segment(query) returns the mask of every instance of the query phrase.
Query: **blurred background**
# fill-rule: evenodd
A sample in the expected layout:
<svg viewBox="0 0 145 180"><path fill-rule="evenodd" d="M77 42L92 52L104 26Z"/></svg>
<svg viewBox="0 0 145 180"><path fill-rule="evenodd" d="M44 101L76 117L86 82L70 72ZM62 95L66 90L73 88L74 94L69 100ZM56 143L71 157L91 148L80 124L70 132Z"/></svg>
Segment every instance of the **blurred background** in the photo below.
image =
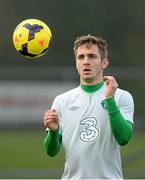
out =
<svg viewBox="0 0 145 180"><path fill-rule="evenodd" d="M40 1L30 0L21 1L15 0L11 1L7 0L1 0L0 13L0 94L0 179L13 178L17 179L30 178L39 179L60 178L63 170L64 160L64 153L62 148L59 154L54 158L50 158L44 153L43 146L43 140L45 136L45 129L43 125L43 114L50 106L55 96L79 85L78 76L74 66L73 43L77 36L90 34L103 37L107 40L109 52L110 66L104 73L115 76L118 82L120 87L129 91L133 95L135 104L135 118L134 135L131 141L121 151L122 155L123 169L125 178L145 178L145 111L144 107L145 77L145 16L144 12L145 8L145 0L75 0L71 1L63 0L44 0ZM17 53L12 44L12 36L15 28L22 20L33 18L42 20L50 27L53 37L50 49L43 57L36 59L28 59Z"/></svg>

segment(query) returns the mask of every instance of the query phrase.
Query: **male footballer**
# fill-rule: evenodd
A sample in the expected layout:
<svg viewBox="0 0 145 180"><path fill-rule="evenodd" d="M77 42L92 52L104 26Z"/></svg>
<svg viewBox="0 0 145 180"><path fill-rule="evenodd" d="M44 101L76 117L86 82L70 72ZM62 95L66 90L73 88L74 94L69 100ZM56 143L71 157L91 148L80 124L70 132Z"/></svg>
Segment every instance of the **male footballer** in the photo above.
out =
<svg viewBox="0 0 145 180"><path fill-rule="evenodd" d="M64 172L61 179L123 179L120 151L120 147L127 144L131 138L133 133L133 124L134 104L132 96L129 92L118 88L118 84L113 76L104 76L103 72L109 65L107 45L106 41L101 38L90 35L82 36L77 38L74 43L74 51L76 66L80 79L80 85L77 87L63 94L57 96L54 101L51 109L46 112L44 116L44 124L48 130L44 142L44 146L46 153L50 156L55 156L59 151L62 142L65 152L65 165Z"/></svg>

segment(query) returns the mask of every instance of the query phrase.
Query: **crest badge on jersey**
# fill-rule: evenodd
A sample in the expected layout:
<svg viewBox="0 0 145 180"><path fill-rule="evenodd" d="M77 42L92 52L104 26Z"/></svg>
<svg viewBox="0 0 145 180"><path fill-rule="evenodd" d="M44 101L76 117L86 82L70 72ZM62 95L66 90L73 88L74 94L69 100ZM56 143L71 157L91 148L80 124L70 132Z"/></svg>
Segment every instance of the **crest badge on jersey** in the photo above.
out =
<svg viewBox="0 0 145 180"><path fill-rule="evenodd" d="M107 110L107 105L105 101L103 100L101 103L102 107L106 110Z"/></svg>

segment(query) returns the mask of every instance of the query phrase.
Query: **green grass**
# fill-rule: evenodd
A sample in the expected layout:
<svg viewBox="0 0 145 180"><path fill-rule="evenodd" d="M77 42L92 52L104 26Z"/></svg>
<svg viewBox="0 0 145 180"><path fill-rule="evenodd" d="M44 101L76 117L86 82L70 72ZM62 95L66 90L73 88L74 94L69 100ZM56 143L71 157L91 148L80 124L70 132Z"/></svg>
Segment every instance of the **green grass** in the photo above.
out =
<svg viewBox="0 0 145 180"><path fill-rule="evenodd" d="M130 142L125 146L121 148L122 158L125 162L126 160L126 164L124 164L125 167L129 167L133 165L133 164L137 164L133 167L137 168L140 167L140 163L140 159L143 163L143 160L144 162L141 167L144 167L145 169L145 138L144 140L145 136L145 133L142 132L138 133L140 132L136 133L135 133L132 138Z"/></svg>
<svg viewBox="0 0 145 180"><path fill-rule="evenodd" d="M64 153L62 148L58 155L52 158L46 155L43 148L43 140L45 136L45 132L37 131L0 131L0 177L7 178L16 178L19 170L35 170L35 172L29 172L29 178L31 173L33 174L32 178L35 178L36 172L40 174L39 170L41 170L42 175L41 178L45 177L43 170L46 170L61 169L64 167ZM145 178L145 133L141 132L137 132L139 133L135 133L131 141L125 146L121 148L121 151L124 171L126 175L125 178ZM15 173L8 176L8 171L15 169ZM18 177L27 178L25 172ZM1 173L6 172L2 177ZM56 177L52 171L53 176L51 177ZM134 173L136 175L133 175L133 171Z"/></svg>
<svg viewBox="0 0 145 180"><path fill-rule="evenodd" d="M61 150L59 154L59 155L54 158L52 158L46 155L43 148L43 140L45 135L46 134L38 131L24 131L20 132L16 131L12 131L8 132L0 132L0 156L1 154L0 161L0 169L3 168L62 168L63 166L63 151Z"/></svg>
<svg viewBox="0 0 145 180"><path fill-rule="evenodd" d="M132 138L129 143L125 146L124 145L122 149L123 155L124 156L125 156L133 152L135 152L139 149L143 147L145 147L145 138L144 140L145 136L145 132L141 131L142 132L137 132L133 134Z"/></svg>

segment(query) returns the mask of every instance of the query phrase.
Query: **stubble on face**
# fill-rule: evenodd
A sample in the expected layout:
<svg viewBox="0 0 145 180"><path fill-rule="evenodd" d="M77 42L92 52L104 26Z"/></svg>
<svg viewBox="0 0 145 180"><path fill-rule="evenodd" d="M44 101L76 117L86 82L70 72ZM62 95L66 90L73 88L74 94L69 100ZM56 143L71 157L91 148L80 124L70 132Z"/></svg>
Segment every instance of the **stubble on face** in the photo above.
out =
<svg viewBox="0 0 145 180"><path fill-rule="evenodd" d="M103 72L101 66L101 56L97 45L92 45L88 46L84 45L81 45L78 49L77 51L76 62L77 69L80 75L80 80L82 85L83 84L90 85L95 84L101 81L103 74Z"/></svg>

